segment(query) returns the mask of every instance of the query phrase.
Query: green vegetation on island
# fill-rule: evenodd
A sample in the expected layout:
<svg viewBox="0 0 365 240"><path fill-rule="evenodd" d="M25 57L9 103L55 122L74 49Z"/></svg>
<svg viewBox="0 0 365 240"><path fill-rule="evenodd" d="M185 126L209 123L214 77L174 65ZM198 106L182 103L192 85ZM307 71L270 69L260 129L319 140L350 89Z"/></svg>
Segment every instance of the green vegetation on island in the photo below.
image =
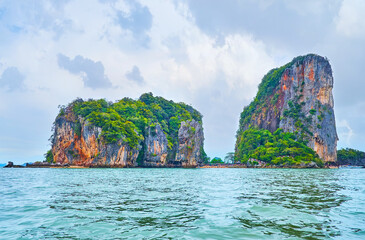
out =
<svg viewBox="0 0 365 240"><path fill-rule="evenodd" d="M262 81L259 85L257 94L253 101L247 106L243 110L240 116L239 127L236 137L236 142L234 160L237 163L245 163L261 161L267 165L286 166L312 166L314 162L319 167L324 166L323 161L314 150L307 146L313 139L314 133L322 127L321 123L325 117L323 113L332 111L315 99L312 108L309 112L305 112L304 108L311 97L304 98L305 86L304 78L299 77L295 80L301 81L294 86L294 95L284 99L285 91L289 90L283 82L288 81L289 84L294 80L291 76L293 67L299 68L307 58L315 57L314 53L309 55L296 57L292 61L285 65L271 70L263 77ZM291 132L286 132L279 128L279 123L284 123Z"/></svg>
<svg viewBox="0 0 365 240"><path fill-rule="evenodd" d="M44 154L45 160L49 163L53 163L54 161L54 159L53 154L51 150L48 150L46 154Z"/></svg>
<svg viewBox="0 0 365 240"><path fill-rule="evenodd" d="M223 164L224 162L221 158L217 157L215 157L209 162L212 164Z"/></svg>
<svg viewBox="0 0 365 240"><path fill-rule="evenodd" d="M228 164L233 163L234 163L234 154L236 153L232 152L228 152L224 158L224 162L226 163L230 163Z"/></svg>
<svg viewBox="0 0 365 240"><path fill-rule="evenodd" d="M142 141L149 127L152 133L158 123L166 135L168 140L168 147L171 149L177 142L179 129L182 121L185 121L194 119L201 123L202 121L202 115L192 107L183 103L176 103L167 100L161 97L156 97L151 93L144 93L137 101L130 98L124 98L114 103L108 102L104 99L83 101L82 99L78 99L69 104L67 108L71 107L75 115L83 118L88 121L90 125L100 127L102 130L101 136L105 143L114 143L121 139L126 142L133 148L137 147L139 142ZM74 129L76 134L81 135L81 124L77 118ZM66 107L61 107L59 116L65 115Z"/></svg>
<svg viewBox="0 0 365 240"><path fill-rule="evenodd" d="M344 148L346 149L341 149L337 151L337 161L339 165L345 165L349 164L352 165L356 165L360 163L360 162L364 162L365 164L365 152L349 148Z"/></svg>
<svg viewBox="0 0 365 240"><path fill-rule="evenodd" d="M252 117L260 112L262 108L267 106L269 102L275 105L278 99L279 95L277 93L280 87L280 79L285 70L291 66L296 62L304 60L304 56L300 56L295 58L289 63L285 65L278 68L275 68L269 71L263 78L258 88L258 92L255 98L249 105L245 107L240 117L240 129L242 129L241 127L246 124L250 124Z"/></svg>
<svg viewBox="0 0 365 240"><path fill-rule="evenodd" d="M275 106L279 98L280 80L285 70L296 64L300 64L308 56L299 56L295 58L289 63L281 67L270 70L263 78L258 88L258 92L254 100L249 105L245 107L240 117L239 128L238 134L241 134L245 130L245 126L253 127L252 122L253 119L262 112L263 108L274 107L274 113L279 114L278 110ZM286 118L288 117L293 119L297 130L294 135L303 142L307 142L309 137L313 136L313 133L309 130L309 126L312 122L312 115L316 112L313 108L310 116L306 118L305 114L302 110L302 106L304 103L299 101L302 95L298 94L294 100L288 102L289 108L284 111L282 118ZM299 88L299 92L303 92L304 82L302 82Z"/></svg>
<svg viewBox="0 0 365 240"><path fill-rule="evenodd" d="M237 147L235 158L236 162L247 163L251 159L259 160L265 162L270 165L285 165L290 166L304 164L308 164L311 162L315 162L319 166L323 166L323 163L314 150L306 146L304 143L297 140L294 134L285 132L281 129L276 130L273 134L269 130L250 128L244 132L240 137L242 139Z"/></svg>

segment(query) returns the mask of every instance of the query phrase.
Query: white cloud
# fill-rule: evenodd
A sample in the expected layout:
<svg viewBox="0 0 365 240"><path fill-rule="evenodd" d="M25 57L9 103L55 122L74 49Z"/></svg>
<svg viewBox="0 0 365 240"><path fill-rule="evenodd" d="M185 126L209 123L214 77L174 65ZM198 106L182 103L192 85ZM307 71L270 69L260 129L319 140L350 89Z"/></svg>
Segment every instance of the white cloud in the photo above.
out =
<svg viewBox="0 0 365 240"><path fill-rule="evenodd" d="M12 160L23 160L22 156L42 157L39 152L46 152L48 135L59 104L66 104L77 97L90 98L106 98L112 100L120 99L126 96L136 98L142 93L151 91L166 98L191 104L204 114L204 126L206 137L206 149L209 155L222 155L234 149L235 132L238 126L238 117L244 106L255 96L258 84L266 72L275 66L281 65L269 54L273 50L265 43L257 39L252 35L239 33L222 36L218 45L215 36L208 35L196 26L195 20L186 4L180 3L176 5L168 1L141 1L144 10L152 15L151 27L142 29L150 38L148 46L139 46L138 36L131 33L132 26L128 25L129 29L122 28L116 20L120 11L128 13L128 1L117 1L77 0L66 2L61 6L48 5L39 7L44 18L57 23L44 28L44 19L40 25L31 16L30 26L27 26L29 15L24 7L10 19L19 18L22 25L27 31L11 34L11 40L5 44L0 43L1 61L6 66L21 66L20 72L26 76L24 82L29 91L20 96L19 93L7 93L0 96L0 109L7 113L7 121L16 123L23 126L32 126L33 131L21 131L29 136L15 135L39 144L39 151L34 153L34 144L17 152L11 152ZM65 71L59 67L57 57L60 52L69 57L84 56L79 63L88 62L90 66L99 66L98 77L112 83L113 88L86 88L78 75L73 74L83 72L88 73L90 69L81 68ZM136 66L143 71L143 84L133 84L125 74ZM9 139L12 131L18 131L15 124L9 124ZM4 141L3 149L13 148ZM27 118L21 118L24 109L28 114ZM67 63L76 61L68 59ZM9 102L6 107L4 102Z"/></svg>
<svg viewBox="0 0 365 240"><path fill-rule="evenodd" d="M340 139L342 143L345 143L345 145L349 146L351 145L351 141L354 135L353 129L351 127L347 120L342 120L338 122L337 126L337 130L339 135L339 139Z"/></svg>
<svg viewBox="0 0 365 240"><path fill-rule="evenodd" d="M6 153L0 153L0 163L5 156L10 160L39 159L49 146L47 140L59 104L66 104L77 97L90 98L106 98L112 100L120 99L126 96L136 98L143 92L150 92L175 101L183 101L198 109L204 116L205 142L208 155L222 157L225 153L233 150L239 115L243 108L256 94L257 86L261 79L270 69L284 64L294 56L290 50L278 48L269 40L273 37L282 40L283 46L287 45L286 38L293 37L296 49L307 45L310 39L319 35L315 32L307 38L299 39L300 33L308 31L312 34L313 22L302 22L298 19L284 28L276 29L267 29L266 23L264 29L270 37L266 41L257 38L258 32L226 31L227 34L214 35L197 26L197 22L188 5L181 1L143 0L136 4L143 14L138 15L137 19L148 17L133 27L133 0L75 0L73 1L34 1L30 2L10 1L0 1L0 52L0 70L1 74L9 67L16 66L19 73L25 77L20 82L28 91L6 91L10 84L1 83L0 106L1 126L7 126L0 139L0 144ZM334 23L332 15L327 17L341 36L353 38L364 37L365 24L361 14L365 11L365 1L344 0ZM97 76L104 80L105 75L113 88L87 88L80 77L59 67L57 57L60 52L69 57L81 56L93 66L102 64L103 69L99 70ZM259 8L269 11L280 8L280 15L285 16L303 10L303 15L313 16L330 14L326 6L329 1L294 4L284 1L287 7L270 0L262 0ZM348 145L353 142L359 142L362 115L353 120L349 119L338 121L340 142ZM220 19L222 28L228 28L232 23L246 26L244 21L237 23L236 18L242 11L237 11L231 21L225 22L226 14L233 11L234 5L219 3L218 7L228 6ZM127 20L128 25L118 23L118 15L122 12ZM147 45L143 45L139 34L134 34L133 29L149 39ZM337 66L336 74L345 68L346 77L350 76L346 70L345 63ZM24 142L24 147L19 151L14 151L18 142ZM130 77L135 77L144 84L135 84ZM246 11L247 4L239 3L239 7ZM260 21L256 21L254 28L261 26ZM283 17L279 23L291 21ZM328 38L322 45L331 45ZM78 68L77 73L88 70ZM351 86L356 85L352 82L345 83ZM338 50L338 44L335 44L334 51ZM326 24L322 28L331 29ZM8 8L6 12L1 10L4 7ZM352 111L356 112L361 106ZM348 71L354 72L352 67Z"/></svg>
<svg viewBox="0 0 365 240"><path fill-rule="evenodd" d="M364 16L365 8L365 1L361 0L343 0L342 4L337 17L335 20L336 24L336 28L339 33L348 37L355 38L365 38L365 20Z"/></svg>

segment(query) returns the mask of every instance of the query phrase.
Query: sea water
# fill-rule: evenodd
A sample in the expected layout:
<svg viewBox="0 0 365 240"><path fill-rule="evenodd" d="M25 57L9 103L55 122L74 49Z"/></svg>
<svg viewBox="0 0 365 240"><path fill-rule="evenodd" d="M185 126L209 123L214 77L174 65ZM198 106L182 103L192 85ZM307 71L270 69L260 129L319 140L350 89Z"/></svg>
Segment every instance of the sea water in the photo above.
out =
<svg viewBox="0 0 365 240"><path fill-rule="evenodd" d="M365 239L365 169L0 169L0 239Z"/></svg>

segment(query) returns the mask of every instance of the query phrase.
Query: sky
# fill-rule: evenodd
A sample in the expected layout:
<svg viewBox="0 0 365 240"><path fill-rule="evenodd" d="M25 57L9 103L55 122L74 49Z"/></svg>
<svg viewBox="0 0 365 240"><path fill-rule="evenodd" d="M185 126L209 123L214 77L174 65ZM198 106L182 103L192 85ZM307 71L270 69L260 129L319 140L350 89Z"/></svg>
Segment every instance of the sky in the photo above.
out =
<svg viewBox="0 0 365 240"><path fill-rule="evenodd" d="M184 102L191 105L202 113L205 138L205 149L209 157L224 157L226 153L234 151L235 137L240 114L244 106L248 105L255 96L261 79L270 69L284 65L298 55L313 53L328 57L333 70L336 125L339 137L338 148L349 147L365 151L365 81L363 72L365 68L365 1L359 0L185 0L0 0L0 162L12 161L16 163L32 162L44 159L43 154L51 147L48 139L51 135L52 124L58 112L58 106L67 104L78 97L99 99L103 98L113 101L127 97L137 99L142 93L149 92L176 102Z"/></svg>

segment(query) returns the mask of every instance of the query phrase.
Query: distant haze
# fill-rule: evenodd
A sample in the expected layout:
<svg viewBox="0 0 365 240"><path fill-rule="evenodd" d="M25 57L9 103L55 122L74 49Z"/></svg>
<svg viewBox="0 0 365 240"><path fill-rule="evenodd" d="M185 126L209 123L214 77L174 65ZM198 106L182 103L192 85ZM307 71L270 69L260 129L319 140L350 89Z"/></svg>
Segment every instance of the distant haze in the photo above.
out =
<svg viewBox="0 0 365 240"><path fill-rule="evenodd" d="M334 92L337 129L340 140L338 146L365 150L365 83L363 70L365 62L365 0L278 0L200 0L172 1L146 0L37 0L21 1L5 0L0 3L0 162L12 161L19 163L43 160L43 155L50 147L48 140L51 135L52 124L58 112L57 105L64 105L76 98L105 98L112 101L126 97L137 98L146 91L179 102L190 104L202 113L205 135L205 150L210 157L224 157L226 153L234 150L235 138L239 116L244 106L248 105L255 95L261 79L270 69L283 65L296 56L314 53L328 57L332 66L335 83Z"/></svg>

